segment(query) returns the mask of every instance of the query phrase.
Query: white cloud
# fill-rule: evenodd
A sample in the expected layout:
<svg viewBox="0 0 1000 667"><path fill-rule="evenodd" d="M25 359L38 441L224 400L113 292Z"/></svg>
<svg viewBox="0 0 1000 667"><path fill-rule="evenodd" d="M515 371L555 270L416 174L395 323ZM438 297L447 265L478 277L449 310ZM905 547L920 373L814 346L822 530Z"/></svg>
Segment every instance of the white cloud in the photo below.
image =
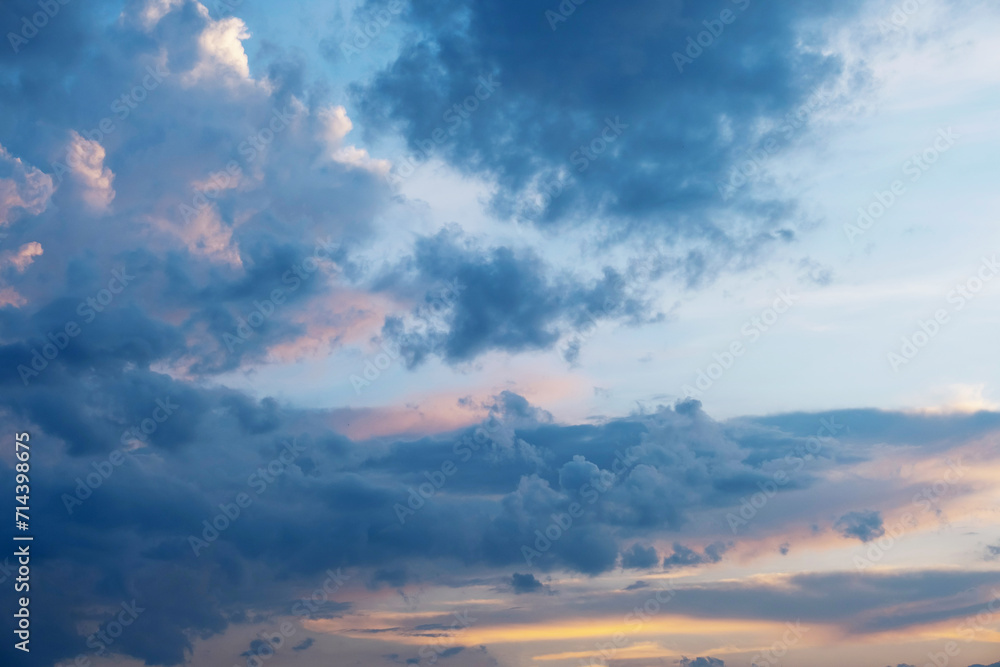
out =
<svg viewBox="0 0 1000 667"><path fill-rule="evenodd" d="M248 57L243 47L243 40L250 38L251 34L242 19L235 17L226 17L217 21L212 20L207 9L199 4L197 9L207 22L198 39L199 61L185 76L184 81L187 86L207 80L222 78L234 82L250 81Z"/></svg>
<svg viewBox="0 0 1000 667"><path fill-rule="evenodd" d="M71 131L71 139L67 152L67 162L74 179L83 188L82 197L84 202L92 211L99 212L107 211L116 195L113 185L114 175L110 169L104 165L106 153L102 145L96 141L86 139L75 131Z"/></svg>
<svg viewBox="0 0 1000 667"><path fill-rule="evenodd" d="M317 113L321 126L320 137L327 149L325 157L330 160L384 175L388 173L392 163L386 160L371 158L367 150L344 144L345 137L353 128L353 123L347 115L346 110L343 106L335 106L322 109Z"/></svg>
<svg viewBox="0 0 1000 667"><path fill-rule="evenodd" d="M24 164L21 159L12 156L0 144L0 198L0 228L8 225L14 220L15 208L33 215L43 212L56 188L51 177L32 166Z"/></svg>

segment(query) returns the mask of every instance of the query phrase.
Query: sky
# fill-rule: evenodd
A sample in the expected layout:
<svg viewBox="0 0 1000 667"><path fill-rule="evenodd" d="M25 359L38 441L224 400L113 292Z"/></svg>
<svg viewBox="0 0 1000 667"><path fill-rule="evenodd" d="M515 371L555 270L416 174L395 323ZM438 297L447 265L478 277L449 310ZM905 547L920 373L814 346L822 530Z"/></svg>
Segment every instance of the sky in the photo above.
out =
<svg viewBox="0 0 1000 667"><path fill-rule="evenodd" d="M992 361L1000 316L1000 240L996 156L1000 150L1000 8L985 0L632 0L377 0L265 3L255 0L9 0L0 18L0 478L16 517L1 561L3 664L48 667L408 665L682 667L968 667L1000 664L1000 388Z"/></svg>

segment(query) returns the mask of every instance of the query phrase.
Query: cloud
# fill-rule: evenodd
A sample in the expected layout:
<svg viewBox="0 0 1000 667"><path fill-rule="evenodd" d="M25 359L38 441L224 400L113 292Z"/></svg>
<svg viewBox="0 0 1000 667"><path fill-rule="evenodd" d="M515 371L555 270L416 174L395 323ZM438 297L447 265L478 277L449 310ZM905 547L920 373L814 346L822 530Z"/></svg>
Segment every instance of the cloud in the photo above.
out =
<svg viewBox="0 0 1000 667"><path fill-rule="evenodd" d="M96 141L84 138L74 130L70 134L70 141L67 148L66 160L72 175L81 188L83 202L91 210L97 212L106 212L110 206L116 195L113 185L115 177L111 170L104 165L106 154L104 147Z"/></svg>
<svg viewBox="0 0 1000 667"><path fill-rule="evenodd" d="M821 87L835 83L845 66L833 52L804 47L800 29L813 21L834 21L857 12L861 2L752 4L694 63L680 68L673 62L704 25L729 3L638 2L624 12L611 5L580 6L565 23L546 20L544 8L526 0L512 2L452 0L433 2L413 2L408 17L417 36L404 42L397 57L371 80L355 85L354 92L367 124L384 132L400 132L415 152L443 125L450 134L436 154L463 172L483 176L496 186L492 206L501 217L525 217L547 226L598 217L614 228L613 237L639 229L665 239L713 239L701 256L707 263L775 241L795 212L788 202L737 196L740 223L726 222L719 188L749 149L769 136L780 137L788 118ZM466 114L454 111L480 84L482 76L498 82L497 92ZM538 69L537 63L547 63L561 75L555 80ZM615 36L629 35L625 45Z"/></svg>
<svg viewBox="0 0 1000 667"><path fill-rule="evenodd" d="M712 657L699 657L695 659L682 658L678 663L683 667L724 667L725 664L723 660Z"/></svg>
<svg viewBox="0 0 1000 667"><path fill-rule="evenodd" d="M659 563L659 558L654 546L644 546L636 542L629 550L622 552L622 567L629 569L646 569L654 567Z"/></svg>
<svg viewBox="0 0 1000 667"><path fill-rule="evenodd" d="M857 538L864 544L885 534L881 513L872 510L845 513L835 524L835 528L846 538Z"/></svg>
<svg viewBox="0 0 1000 667"><path fill-rule="evenodd" d="M531 574L524 574L514 573L512 577L512 584L515 594L535 593L544 590L544 585Z"/></svg>
<svg viewBox="0 0 1000 667"><path fill-rule="evenodd" d="M987 545L985 552L984 559L989 561L994 560L1000 559L1000 544L995 545Z"/></svg>
<svg viewBox="0 0 1000 667"><path fill-rule="evenodd" d="M550 279L540 259L531 252L505 247L477 248L456 228L448 228L433 236L418 239L414 256L380 281L379 288L389 290L410 290L412 284L425 286L424 302L441 306L415 326L402 316L387 317L382 334L398 343L409 367L418 366L433 354L451 363L467 362L490 351L513 353L552 348L565 335L585 331L601 320L616 320L632 326L661 320L664 315L653 312L649 302L624 276L607 267L601 277L587 284L565 278ZM411 319L418 319L425 311L418 309L411 312Z"/></svg>
<svg viewBox="0 0 1000 667"><path fill-rule="evenodd" d="M718 563L731 546L721 542L717 542L706 546L701 554L678 543L673 544L673 553L663 559L663 567L668 570L683 567Z"/></svg>
<svg viewBox="0 0 1000 667"><path fill-rule="evenodd" d="M0 270L6 267L12 267L19 273L23 273L33 262L35 257L41 256L44 252L41 244L37 242L32 242L23 245L15 252L7 252L0 254Z"/></svg>
<svg viewBox="0 0 1000 667"><path fill-rule="evenodd" d="M25 164L22 160L12 155L0 144L0 228L9 226L18 214L26 213L34 216L45 210L56 188L51 177L32 166Z"/></svg>
<svg viewBox="0 0 1000 667"><path fill-rule="evenodd" d="M252 36L241 18L231 16L214 20L210 18L207 8L198 4L198 12L204 20L204 27L197 39L198 59L193 68L184 74L185 85L194 85L209 80L220 80L232 83L250 80L248 59L242 42Z"/></svg>
<svg viewBox="0 0 1000 667"><path fill-rule="evenodd" d="M313 638L309 637L304 640L300 643L292 647L294 651L299 652L307 650L316 642Z"/></svg>

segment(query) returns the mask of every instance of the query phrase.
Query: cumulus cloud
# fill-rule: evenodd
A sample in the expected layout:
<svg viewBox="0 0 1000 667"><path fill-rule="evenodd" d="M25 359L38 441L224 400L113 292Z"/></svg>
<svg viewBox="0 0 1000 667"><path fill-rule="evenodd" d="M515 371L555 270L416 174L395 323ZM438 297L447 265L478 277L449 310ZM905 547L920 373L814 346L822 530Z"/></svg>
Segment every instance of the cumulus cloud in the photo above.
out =
<svg viewBox="0 0 1000 667"><path fill-rule="evenodd" d="M26 164L19 158L13 156L0 144L0 228L8 226L20 214L36 215L44 211L56 188L52 178L35 167Z"/></svg>
<svg viewBox="0 0 1000 667"><path fill-rule="evenodd" d="M251 35L242 19L232 16L212 20L206 7L198 4L198 12L205 20L205 25L197 40L197 46L199 58L193 68L184 74L184 80L187 85L193 85L209 80L219 80L229 82L242 82L250 79L250 74L248 58L243 46L243 40L249 39Z"/></svg>
<svg viewBox="0 0 1000 667"><path fill-rule="evenodd" d="M41 244L37 242L31 242L21 246L16 252L7 251L9 252L0 253L0 270L6 267L13 267L17 272L22 273L33 263L35 257L43 255L43 249Z"/></svg>
<svg viewBox="0 0 1000 667"><path fill-rule="evenodd" d="M358 168L367 169L381 175L387 174L391 166L388 161L371 158L367 150L358 148L352 145L346 145L344 140L347 134L353 129L353 125L344 107L339 105L318 110L321 132L321 140L325 143L327 159Z"/></svg>
<svg viewBox="0 0 1000 667"><path fill-rule="evenodd" d="M106 151L98 141L84 138L74 130L70 134L70 141L67 147L66 160L72 175L81 188L81 197L86 206L97 213L107 211L116 195L113 185L115 177L110 168L105 165Z"/></svg>

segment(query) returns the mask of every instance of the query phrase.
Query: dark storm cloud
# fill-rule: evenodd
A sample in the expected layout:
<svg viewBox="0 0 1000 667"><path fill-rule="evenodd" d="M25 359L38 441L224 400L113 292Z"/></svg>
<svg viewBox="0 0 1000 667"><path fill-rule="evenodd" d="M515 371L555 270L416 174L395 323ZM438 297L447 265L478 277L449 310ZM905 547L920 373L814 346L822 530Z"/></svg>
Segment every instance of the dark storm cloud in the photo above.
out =
<svg viewBox="0 0 1000 667"><path fill-rule="evenodd" d="M790 210L785 203L744 201L742 207L754 221L753 232L738 241L711 217L720 202L717 183L727 179L763 121L775 122L777 137L786 120L822 85L842 71L838 58L799 45L817 40L802 24L852 14L860 2L759 3L740 0L697 3L643 1L628 5L597 3L577 6L565 22L549 20L544 3L452 0L437 2L419 0L410 4L409 18L417 36L405 43L397 59L355 93L369 125L401 130L415 153L443 126L448 137L437 148L440 155L464 171L487 175L500 185L492 205L502 215L518 214L549 223L595 213L624 220L625 226L642 221L667 238L692 237L712 239L713 245L706 262L740 244L762 244L787 220ZM680 72L673 54L684 52L709 20L717 22L723 9L737 16L708 47ZM481 104L455 109L472 93L483 75L497 80L499 89ZM557 195L537 206L530 196L547 189Z"/></svg>
<svg viewBox="0 0 1000 667"><path fill-rule="evenodd" d="M33 600L47 646L47 665L85 650L85 638L73 628L87 611L134 600L148 611L112 650L158 664L177 664L192 647L189 637L219 634L247 608L287 614L290 585L313 591L331 569L358 570L357 584L403 589L426 582L437 562L476 578L504 569L522 576L507 585L532 588L546 569L567 569L596 575L614 568L622 551L641 558L651 554L636 548L637 533L665 535L687 526L694 510L737 508L744 485L719 486L718 478L764 478L758 465L745 463L750 450L729 436L731 427L711 420L694 401L646 415L596 425L562 426L515 394L500 395L490 405L493 415L479 427L393 444L356 443L329 431L323 411L295 411L269 400L256 402L226 389L205 389L131 366L97 372L68 365L52 372L60 386L8 387L2 397L8 415L56 454L36 462L38 511L48 518L38 529L38 565L57 586L61 597ZM846 575L794 577L788 590L737 586L679 591L676 601L686 613L711 617L723 612L747 617L806 618L844 622L886 604L900 605L996 582L982 573L880 578L877 588ZM178 411L116 466L107 462L125 429L148 415L163 394L176 398ZM196 549L190 538L212 536L205 526L242 492L254 499L217 537ZM252 477L276 460L292 437L304 450L263 486ZM700 553L678 545L667 561L717 562L725 547L712 544ZM341 616L351 608L332 594L310 617ZM457 470L426 498L418 493L450 459ZM566 518L574 502L583 509L570 526L553 532L553 516ZM89 476L98 481L88 494L78 485ZM34 404L44 397L54 407L46 412ZM526 563L524 547L540 552Z"/></svg>

